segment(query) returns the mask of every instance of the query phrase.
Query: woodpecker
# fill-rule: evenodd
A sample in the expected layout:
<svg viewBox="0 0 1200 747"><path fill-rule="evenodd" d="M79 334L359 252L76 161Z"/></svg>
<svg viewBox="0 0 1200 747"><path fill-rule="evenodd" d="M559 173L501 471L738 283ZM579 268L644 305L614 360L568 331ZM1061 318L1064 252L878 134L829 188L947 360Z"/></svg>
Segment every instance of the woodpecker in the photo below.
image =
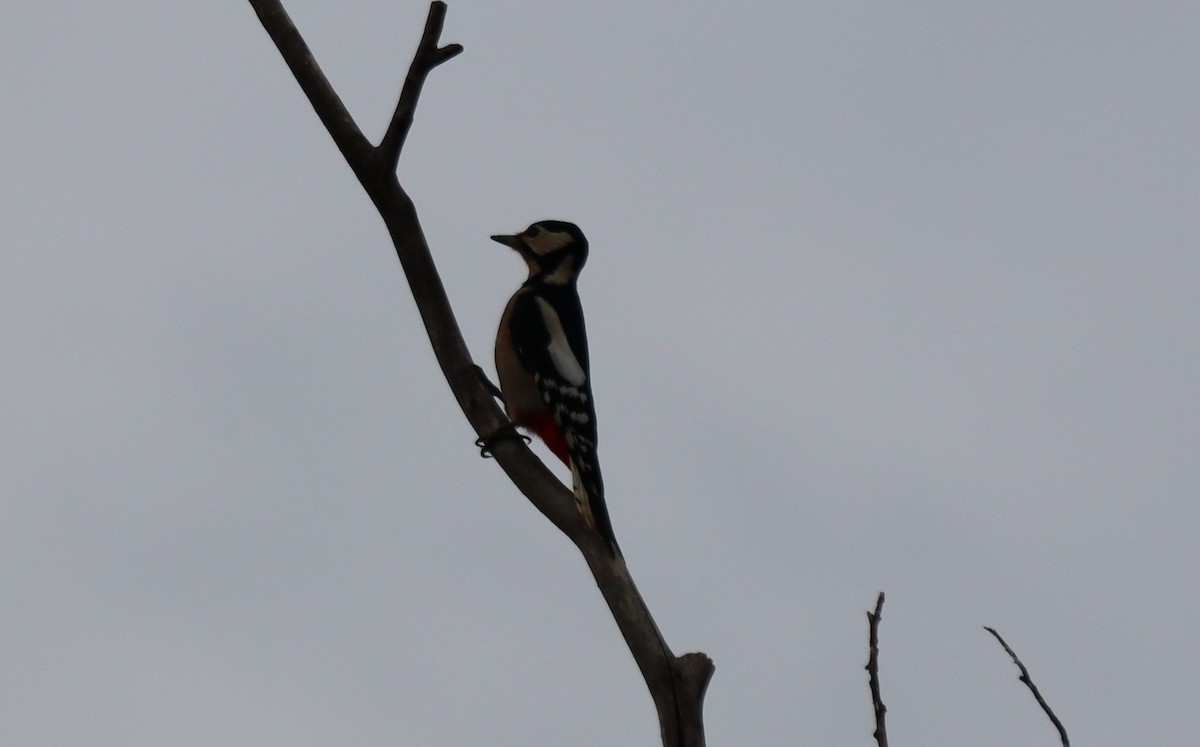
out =
<svg viewBox="0 0 1200 747"><path fill-rule="evenodd" d="M620 554L604 501L603 484L596 452L597 432L585 324L576 282L588 254L588 242L576 224L546 219L533 224L520 234L491 236L493 240L515 249L528 266L528 278L509 300L501 318L495 346L495 362L507 414L512 421L538 436L571 470L577 504L586 521L601 534L616 555Z"/></svg>

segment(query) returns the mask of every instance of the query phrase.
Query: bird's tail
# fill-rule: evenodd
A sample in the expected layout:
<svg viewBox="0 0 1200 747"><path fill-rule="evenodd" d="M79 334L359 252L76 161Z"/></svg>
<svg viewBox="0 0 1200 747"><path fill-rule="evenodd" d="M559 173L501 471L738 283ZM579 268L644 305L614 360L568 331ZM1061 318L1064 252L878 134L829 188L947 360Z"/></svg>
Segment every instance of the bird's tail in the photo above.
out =
<svg viewBox="0 0 1200 747"><path fill-rule="evenodd" d="M606 541L615 556L623 557L615 537L604 499L603 485L601 477L593 471L582 475L573 458L570 462L573 484L573 489L579 510L589 525L596 529Z"/></svg>

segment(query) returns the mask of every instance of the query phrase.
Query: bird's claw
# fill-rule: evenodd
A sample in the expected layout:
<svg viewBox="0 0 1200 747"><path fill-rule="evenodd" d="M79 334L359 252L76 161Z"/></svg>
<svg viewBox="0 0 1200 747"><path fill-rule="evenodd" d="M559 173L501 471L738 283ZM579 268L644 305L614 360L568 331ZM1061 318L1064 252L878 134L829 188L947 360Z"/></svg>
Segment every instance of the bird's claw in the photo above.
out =
<svg viewBox="0 0 1200 747"><path fill-rule="evenodd" d="M521 440L528 446L533 440L527 435L520 433L516 430L517 426L510 422L485 437L476 438L475 444L480 450L480 456L485 459L493 458L492 446L497 440L516 438Z"/></svg>
<svg viewBox="0 0 1200 747"><path fill-rule="evenodd" d="M491 382L482 368L475 364L473 367L482 384L488 389L490 394L501 402L506 404L506 400L500 388Z"/></svg>

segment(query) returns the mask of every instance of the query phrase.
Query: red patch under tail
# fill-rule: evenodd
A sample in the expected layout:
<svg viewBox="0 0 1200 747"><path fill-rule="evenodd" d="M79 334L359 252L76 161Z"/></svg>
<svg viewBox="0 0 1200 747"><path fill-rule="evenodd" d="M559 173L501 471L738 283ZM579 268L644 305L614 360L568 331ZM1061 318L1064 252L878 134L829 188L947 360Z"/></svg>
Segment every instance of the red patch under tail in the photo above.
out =
<svg viewBox="0 0 1200 747"><path fill-rule="evenodd" d="M517 422L540 438L555 455L565 464L569 465L569 451L565 439L550 415L545 413L541 413L531 416L526 413L518 413Z"/></svg>

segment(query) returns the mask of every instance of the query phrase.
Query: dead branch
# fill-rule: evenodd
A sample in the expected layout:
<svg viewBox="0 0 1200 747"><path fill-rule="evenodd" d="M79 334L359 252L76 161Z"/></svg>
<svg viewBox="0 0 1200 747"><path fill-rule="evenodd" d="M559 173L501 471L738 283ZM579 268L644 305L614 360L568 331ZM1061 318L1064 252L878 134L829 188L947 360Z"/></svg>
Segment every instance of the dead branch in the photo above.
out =
<svg viewBox="0 0 1200 747"><path fill-rule="evenodd" d="M868 611L869 631L869 659L866 666L869 676L869 684L874 711L876 728L873 735L877 742L878 747L888 747L885 721L886 707L882 701L878 667L878 628L881 618L881 613L884 600L884 592L879 592L874 612Z"/></svg>
<svg viewBox="0 0 1200 747"><path fill-rule="evenodd" d="M1009 655L1020 671L1019 680L1027 686L1044 712L1058 731L1063 747L1069 747L1069 739L1064 726L1044 699L1036 685L1032 682L1027 669L1016 654L995 629L985 626L984 629L994 636L1000 644Z"/></svg>
<svg viewBox="0 0 1200 747"><path fill-rule="evenodd" d="M481 438L508 424L466 348L412 203L396 176L396 166L410 128L423 83L431 70L463 51L459 44L438 46L447 6L442 2L432 2L424 31L382 143L374 147L365 137L318 66L307 45L278 0L248 0L341 153L379 211L392 240L439 365L463 413ZM664 747L701 747L704 743L702 712L703 695L715 668L705 654L694 653L676 657L665 642L621 558L611 555L599 535L589 529L576 509L573 495L524 444L512 438L495 442L492 454L518 490L580 549L645 680L657 708Z"/></svg>

